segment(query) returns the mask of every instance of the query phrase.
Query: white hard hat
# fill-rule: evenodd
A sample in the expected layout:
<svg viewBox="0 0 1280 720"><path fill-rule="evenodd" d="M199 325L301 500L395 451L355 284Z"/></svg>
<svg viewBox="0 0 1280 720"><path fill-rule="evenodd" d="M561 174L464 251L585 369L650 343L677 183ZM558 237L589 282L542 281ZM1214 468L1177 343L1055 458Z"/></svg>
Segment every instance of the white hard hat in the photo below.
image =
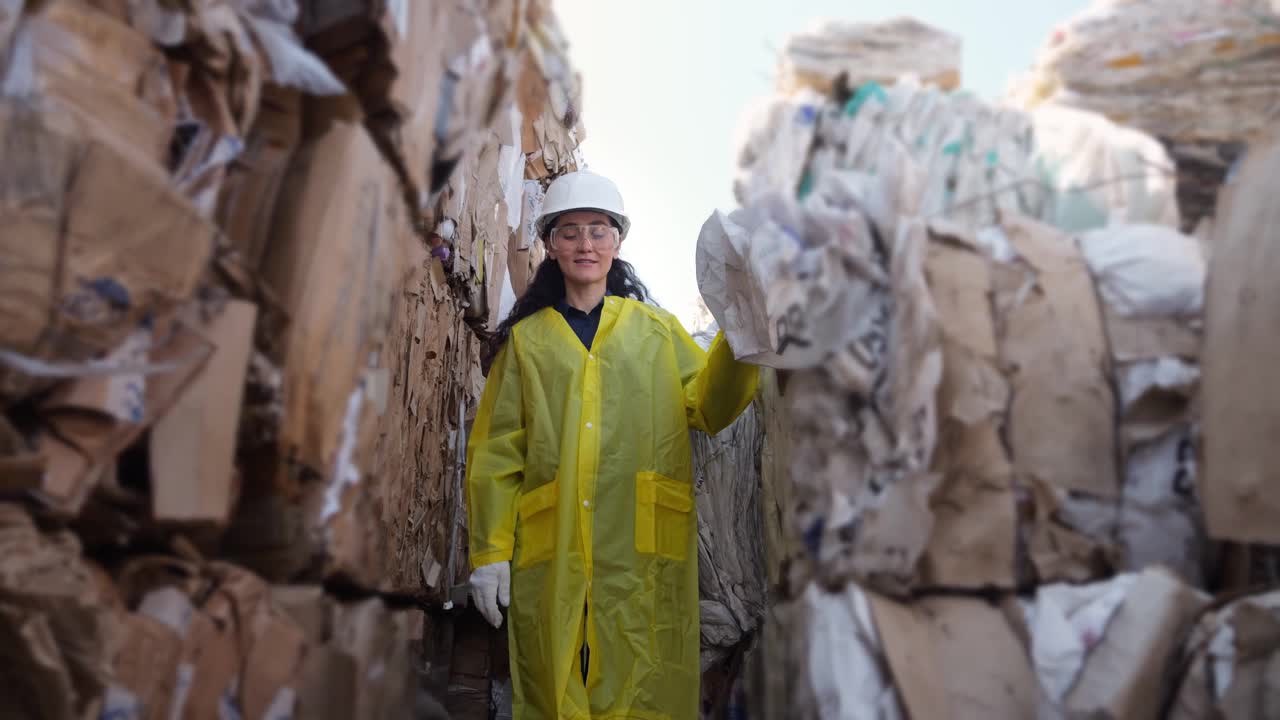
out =
<svg viewBox="0 0 1280 720"><path fill-rule="evenodd" d="M631 224L625 212L621 195L615 184L603 176L586 171L579 171L565 174L553 181L547 191L539 214L536 220L536 227L539 237L544 237L551 224L561 214L577 210L592 210L606 214L618 224L621 238L625 238Z"/></svg>

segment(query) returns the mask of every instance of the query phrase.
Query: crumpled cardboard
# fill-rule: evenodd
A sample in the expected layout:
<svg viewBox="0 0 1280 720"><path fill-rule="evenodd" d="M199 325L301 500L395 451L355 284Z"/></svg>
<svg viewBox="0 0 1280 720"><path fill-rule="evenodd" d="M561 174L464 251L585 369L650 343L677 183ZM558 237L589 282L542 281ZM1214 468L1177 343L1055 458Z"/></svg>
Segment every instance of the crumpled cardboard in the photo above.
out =
<svg viewBox="0 0 1280 720"><path fill-rule="evenodd" d="M0 625L6 665L31 680L30 684L6 682L0 691L6 706L26 709L29 717L78 718L100 695L112 678L112 660L122 639L115 612L91 568L83 561L78 540L69 532L46 535L37 529L28 514L17 505L0 504L0 572Z"/></svg>
<svg viewBox="0 0 1280 720"><path fill-rule="evenodd" d="M14 395L41 385L39 375L49 375L43 363L82 363L117 347L146 318L164 316L190 298L214 248L215 227L203 220L189 203L172 188L163 170L128 147L94 138L89 126L70 114L9 101L0 102L0 128L7 136L24 138L7 154L0 186L0 220L9 229L0 241L0 251L12 261L0 291L0 347L30 359L28 372L5 372L3 392Z"/></svg>
<svg viewBox="0 0 1280 720"><path fill-rule="evenodd" d="M7 683L0 696L8 712L19 718L66 720L77 718L76 691L72 684L69 671L60 653L47 616L40 614L31 614L0 601L0 657L8 669L16 669L22 676L23 683Z"/></svg>
<svg viewBox="0 0 1280 720"><path fill-rule="evenodd" d="M775 605L762 639L771 671L765 675L766 682L789 684L782 694L774 686L766 689L767 700L778 694L785 705L770 701L766 717L827 718L865 718L929 720L952 718L1034 718L1039 693L1031 662L1004 607L977 598L929 597L905 605L851 584L833 593L812 582L792 602Z"/></svg>
<svg viewBox="0 0 1280 720"><path fill-rule="evenodd" d="M139 329L109 356L106 361L136 367L148 363L155 371L91 375L60 385L39 402L41 428L34 442L45 463L41 484L32 494L54 514L78 515L103 470L116 461L117 456L170 411L205 368L214 349L209 340L180 321L165 326Z"/></svg>
<svg viewBox="0 0 1280 720"><path fill-rule="evenodd" d="M1193 630L1184 647L1178 689L1168 711L1168 720L1206 720L1210 718L1239 719L1273 717L1280 713L1280 667L1276 658L1280 655L1280 595L1275 592L1248 596L1207 613Z"/></svg>
<svg viewBox="0 0 1280 720"><path fill-rule="evenodd" d="M1172 689L1170 678L1183 637L1208 602L1208 596L1185 585L1165 569L1157 567L1135 574L1121 575L1107 581L1085 586L1054 585L1041 587L1025 609L1031 654L1043 693L1039 716L1044 719L1074 717L1124 718L1159 718L1162 701Z"/></svg>
<svg viewBox="0 0 1280 720"><path fill-rule="evenodd" d="M1009 441L1017 474L1038 479L1058 489L1079 492L1106 499L1117 498L1120 492L1114 429L1116 413L1110 378L1110 361L1101 314L1087 266L1072 242L1051 228L1026 219L1009 217L1001 226L1020 259L995 276L1000 359L1009 376L1012 392L1009 416Z"/></svg>
<svg viewBox="0 0 1280 720"><path fill-rule="evenodd" d="M359 99L368 127L400 177L415 215L427 210L427 202L433 187L434 157L436 152L437 110L445 82L445 63L455 9L448 3L417 3L401 0L394 2L305 2L299 25L309 48L321 56Z"/></svg>
<svg viewBox="0 0 1280 720"><path fill-rule="evenodd" d="M339 603L317 586L273 586L270 591L273 606L282 609L302 631L308 645L299 674L297 717L338 718L399 718L410 706L414 685L409 653L413 612L391 610L378 598L349 603Z"/></svg>
<svg viewBox="0 0 1280 720"><path fill-rule="evenodd" d="M165 56L142 35L122 21L80 0L54 0L28 4L14 38L6 69L0 61L0 81L7 97L34 102L52 99L84 120L94 136L115 142L160 167L165 162L177 109Z"/></svg>
<svg viewBox="0 0 1280 720"><path fill-rule="evenodd" d="M1088 580L1107 570L1112 552L1106 542L1117 515L1115 499L1084 506L1093 525L1105 527L1091 538L1090 528L1070 526L1072 496L1033 474L1017 472L1017 447L1009 443L1011 423L1021 416L1023 423L1040 421L1015 412L1013 379L1018 375L1002 359L1004 325L1000 324L998 283L1011 281L1009 259L1017 256L1011 243L1000 249L989 234L969 232L962 223L937 220L930 223L929 257L925 267L943 335L944 371L938 397L939 444L933 467L943 478L930 503L937 517L928 551L921 563L921 583L927 586L1012 588L1039 579ZM996 239L1008 242L1008 236L996 228Z"/></svg>
<svg viewBox="0 0 1280 720"><path fill-rule="evenodd" d="M240 260L249 271L257 271L270 240L273 214L290 161L300 140L301 130L302 96L298 91L269 85L264 88L258 113L245 141L245 150L232 161L219 190L218 205L215 216L228 238L232 247L240 253Z"/></svg>
<svg viewBox="0 0 1280 720"><path fill-rule="evenodd" d="M1280 431L1280 416L1273 412L1280 400L1280 385L1275 381L1276 365L1273 333L1266 331L1280 306L1280 291L1271 279L1280 265L1280 205L1269 190L1280 176L1280 143L1274 140L1253 145L1231 183L1224 189L1215 224L1206 307L1202 391L1203 404L1204 470L1198 481L1210 537L1248 543L1280 543L1280 525L1274 520L1280 512L1280 484L1273 480L1274 469L1280 461L1280 446L1274 441Z"/></svg>
<svg viewBox="0 0 1280 720"><path fill-rule="evenodd" d="M293 716L308 640L302 629L274 599L268 584L242 568L220 562L197 564L160 557L134 560L123 572L129 594L139 597L137 615L169 630L177 640L176 662L153 666L155 676L148 678L138 673L126 687L134 694L149 679L154 700L145 717L223 718L232 709L244 717L275 718ZM163 693L169 692L172 700L161 709ZM168 647L165 641L155 647Z"/></svg>
<svg viewBox="0 0 1280 720"><path fill-rule="evenodd" d="M178 667L181 657L182 637L176 630L157 619L138 613L125 613L122 619L123 644L113 661L113 679L103 698L102 715L152 720L167 720L172 706Z"/></svg>
<svg viewBox="0 0 1280 720"><path fill-rule="evenodd" d="M991 302L992 284L990 260L958 239L932 234L925 267L942 334L944 368L938 396L938 448L934 458L934 470L943 476L929 504L935 517L932 537L921 564L922 584L945 587L1014 587L1018 525L1013 466L1001 435L1006 422L1010 388L1000 371Z"/></svg>

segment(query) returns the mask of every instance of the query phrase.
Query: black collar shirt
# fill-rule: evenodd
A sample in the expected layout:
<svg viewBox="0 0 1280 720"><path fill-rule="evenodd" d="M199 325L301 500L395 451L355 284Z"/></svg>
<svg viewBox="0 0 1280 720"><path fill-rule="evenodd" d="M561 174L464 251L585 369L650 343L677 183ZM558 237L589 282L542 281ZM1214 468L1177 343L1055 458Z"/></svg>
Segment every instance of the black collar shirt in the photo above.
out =
<svg viewBox="0 0 1280 720"><path fill-rule="evenodd" d="M567 301L561 300L556 307L586 348L590 350L600 323L604 302L603 298L600 303L590 312L584 312L569 305Z"/></svg>

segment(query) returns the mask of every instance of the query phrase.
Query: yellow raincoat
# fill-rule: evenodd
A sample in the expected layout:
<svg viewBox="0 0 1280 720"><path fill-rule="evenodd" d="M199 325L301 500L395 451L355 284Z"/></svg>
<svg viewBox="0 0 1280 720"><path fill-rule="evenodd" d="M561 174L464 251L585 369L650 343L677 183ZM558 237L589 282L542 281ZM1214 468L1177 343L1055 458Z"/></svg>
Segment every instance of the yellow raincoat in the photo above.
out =
<svg viewBox="0 0 1280 720"><path fill-rule="evenodd" d="M705 354L671 314L638 301L608 297L591 350L587 350L558 311L549 307L518 323L493 364L469 441L467 479L472 567L512 560L511 602L508 619L516 718L692 720L699 715L699 618L697 548L689 427L715 434L731 423L749 404L759 382L757 369L737 362L721 335ZM579 654L585 638L589 651L589 667L584 687Z"/></svg>

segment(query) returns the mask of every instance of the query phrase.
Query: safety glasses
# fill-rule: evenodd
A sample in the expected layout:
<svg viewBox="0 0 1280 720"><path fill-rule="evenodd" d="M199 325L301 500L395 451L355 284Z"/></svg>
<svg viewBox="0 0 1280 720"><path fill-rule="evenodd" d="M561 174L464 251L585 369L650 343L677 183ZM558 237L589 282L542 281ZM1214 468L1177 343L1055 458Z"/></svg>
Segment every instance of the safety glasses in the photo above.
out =
<svg viewBox="0 0 1280 720"><path fill-rule="evenodd" d="M576 247L584 247L589 243L595 250L607 250L616 249L620 244L620 236L617 228L610 225L598 224L590 225L564 225L553 228L550 235L550 246L554 249Z"/></svg>

